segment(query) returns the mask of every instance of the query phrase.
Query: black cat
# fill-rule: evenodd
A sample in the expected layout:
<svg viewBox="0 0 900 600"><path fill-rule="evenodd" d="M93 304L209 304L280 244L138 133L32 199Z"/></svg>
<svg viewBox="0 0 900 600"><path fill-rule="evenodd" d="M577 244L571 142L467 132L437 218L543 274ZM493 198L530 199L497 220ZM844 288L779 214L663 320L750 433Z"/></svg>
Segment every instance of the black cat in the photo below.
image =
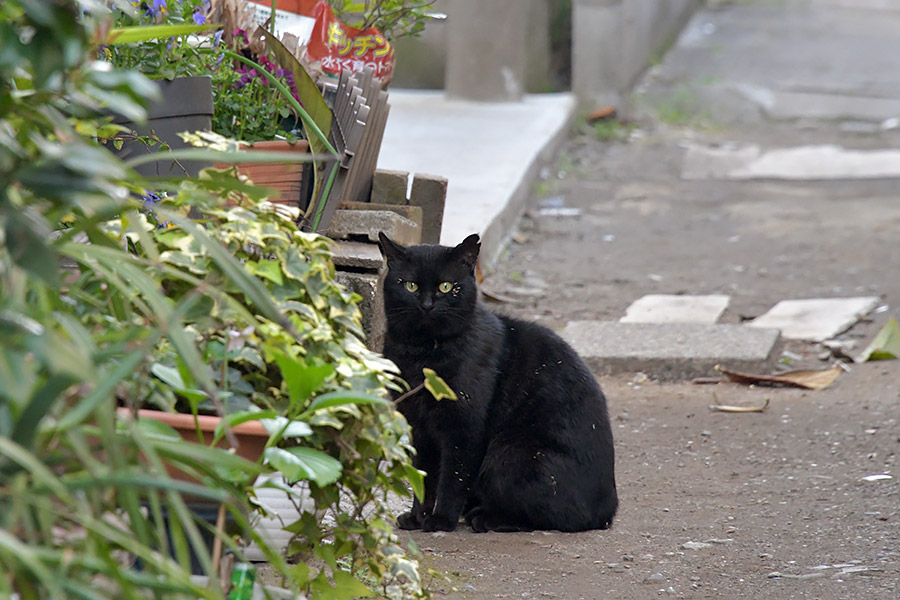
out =
<svg viewBox="0 0 900 600"><path fill-rule="evenodd" d="M436 401L425 389L402 401L398 407L412 426L416 467L426 472L424 502L414 501L411 511L398 517L400 528L453 531L462 513L474 531L581 530L609 528L618 506L614 475L614 447L605 398L588 368L563 340L542 326L489 312L480 302L474 272L480 245L478 235L471 235L455 248L432 245L402 247L380 233L381 249L388 267L383 286L387 329L383 354L397 365L411 387L423 382L423 368L432 368L457 393L458 401Z"/></svg>

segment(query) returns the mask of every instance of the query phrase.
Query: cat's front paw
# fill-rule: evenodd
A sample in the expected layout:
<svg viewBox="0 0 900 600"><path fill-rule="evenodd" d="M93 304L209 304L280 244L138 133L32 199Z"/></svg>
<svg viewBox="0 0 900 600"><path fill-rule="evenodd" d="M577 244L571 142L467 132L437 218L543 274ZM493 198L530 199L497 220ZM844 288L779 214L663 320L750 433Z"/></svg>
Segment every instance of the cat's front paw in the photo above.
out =
<svg viewBox="0 0 900 600"><path fill-rule="evenodd" d="M422 523L422 530L426 532L441 531L454 531L457 525L458 519L455 520L433 514L425 517Z"/></svg>
<svg viewBox="0 0 900 600"><path fill-rule="evenodd" d="M423 520L421 515L418 515L412 512L407 512L400 515L397 519L398 528L405 530L412 530L421 529L423 525Z"/></svg>
<svg viewBox="0 0 900 600"><path fill-rule="evenodd" d="M475 533L483 533L491 530L491 525L487 517L488 516L485 510L479 507L477 507L466 514L466 521Z"/></svg>

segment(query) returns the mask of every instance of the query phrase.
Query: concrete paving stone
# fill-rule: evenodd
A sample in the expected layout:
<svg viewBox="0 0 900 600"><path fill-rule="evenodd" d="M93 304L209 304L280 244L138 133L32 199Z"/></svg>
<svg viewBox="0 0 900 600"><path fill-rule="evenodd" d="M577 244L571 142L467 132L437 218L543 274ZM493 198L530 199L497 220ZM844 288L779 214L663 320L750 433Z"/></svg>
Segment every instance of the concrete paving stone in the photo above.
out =
<svg viewBox="0 0 900 600"><path fill-rule="evenodd" d="M821 342L832 338L849 328L878 305L879 297L854 297L850 298L806 299L781 301L766 313L746 324L751 327L779 329L784 338L795 339Z"/></svg>
<svg viewBox="0 0 900 600"><path fill-rule="evenodd" d="M651 294L646 295L632 303L626 310L626 314L618 320L623 323L700 323L715 324L730 302L730 297L726 295L677 295Z"/></svg>
<svg viewBox="0 0 900 600"><path fill-rule="evenodd" d="M814 145L779 149L763 152L756 146L715 148L699 146L690 146L683 159L682 178L687 180L718 179L744 180L757 179L810 180L893 178L900 177L900 151L891 149L875 150L849 150L833 145Z"/></svg>
<svg viewBox="0 0 900 600"><path fill-rule="evenodd" d="M715 375L714 367L718 365L737 370L756 372L767 372L773 369L781 347L779 331L775 329L749 328L741 325L682 323L632 323L589 321L571 321L560 334L578 353L595 374L644 373L658 381L678 381Z"/></svg>
<svg viewBox="0 0 900 600"><path fill-rule="evenodd" d="M335 212L326 235L333 239L367 239L372 242L377 242L379 232L383 232L394 241L403 245L419 244L421 240L421 228L419 223L411 221L392 211L367 210L363 211L338 209Z"/></svg>
<svg viewBox="0 0 900 600"><path fill-rule="evenodd" d="M770 117L776 119L816 119L831 120L852 119L879 122L900 114L900 100L896 99L837 94L792 92L779 92L774 92L772 105L764 108Z"/></svg>

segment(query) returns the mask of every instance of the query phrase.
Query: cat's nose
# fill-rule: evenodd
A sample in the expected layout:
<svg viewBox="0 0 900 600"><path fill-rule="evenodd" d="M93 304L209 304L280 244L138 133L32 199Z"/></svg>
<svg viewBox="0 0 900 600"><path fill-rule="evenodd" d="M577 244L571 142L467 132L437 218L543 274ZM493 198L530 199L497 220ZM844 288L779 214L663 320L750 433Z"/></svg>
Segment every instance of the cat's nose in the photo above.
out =
<svg viewBox="0 0 900 600"><path fill-rule="evenodd" d="M425 313L429 313L434 308L434 304L432 298L426 297L421 304L422 308Z"/></svg>

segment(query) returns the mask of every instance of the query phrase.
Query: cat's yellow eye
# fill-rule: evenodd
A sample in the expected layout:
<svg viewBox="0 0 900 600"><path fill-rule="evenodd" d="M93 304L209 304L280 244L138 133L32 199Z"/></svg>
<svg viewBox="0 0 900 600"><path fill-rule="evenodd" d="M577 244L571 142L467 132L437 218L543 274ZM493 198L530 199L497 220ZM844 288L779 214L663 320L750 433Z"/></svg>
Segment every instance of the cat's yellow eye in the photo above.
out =
<svg viewBox="0 0 900 600"><path fill-rule="evenodd" d="M411 281L407 281L406 283L405 281L405 287L408 292L414 293L418 290L418 286L417 283Z"/></svg>
<svg viewBox="0 0 900 600"><path fill-rule="evenodd" d="M449 282L443 282L439 284L438 288L440 292L445 294L450 292L453 288L453 284Z"/></svg>

